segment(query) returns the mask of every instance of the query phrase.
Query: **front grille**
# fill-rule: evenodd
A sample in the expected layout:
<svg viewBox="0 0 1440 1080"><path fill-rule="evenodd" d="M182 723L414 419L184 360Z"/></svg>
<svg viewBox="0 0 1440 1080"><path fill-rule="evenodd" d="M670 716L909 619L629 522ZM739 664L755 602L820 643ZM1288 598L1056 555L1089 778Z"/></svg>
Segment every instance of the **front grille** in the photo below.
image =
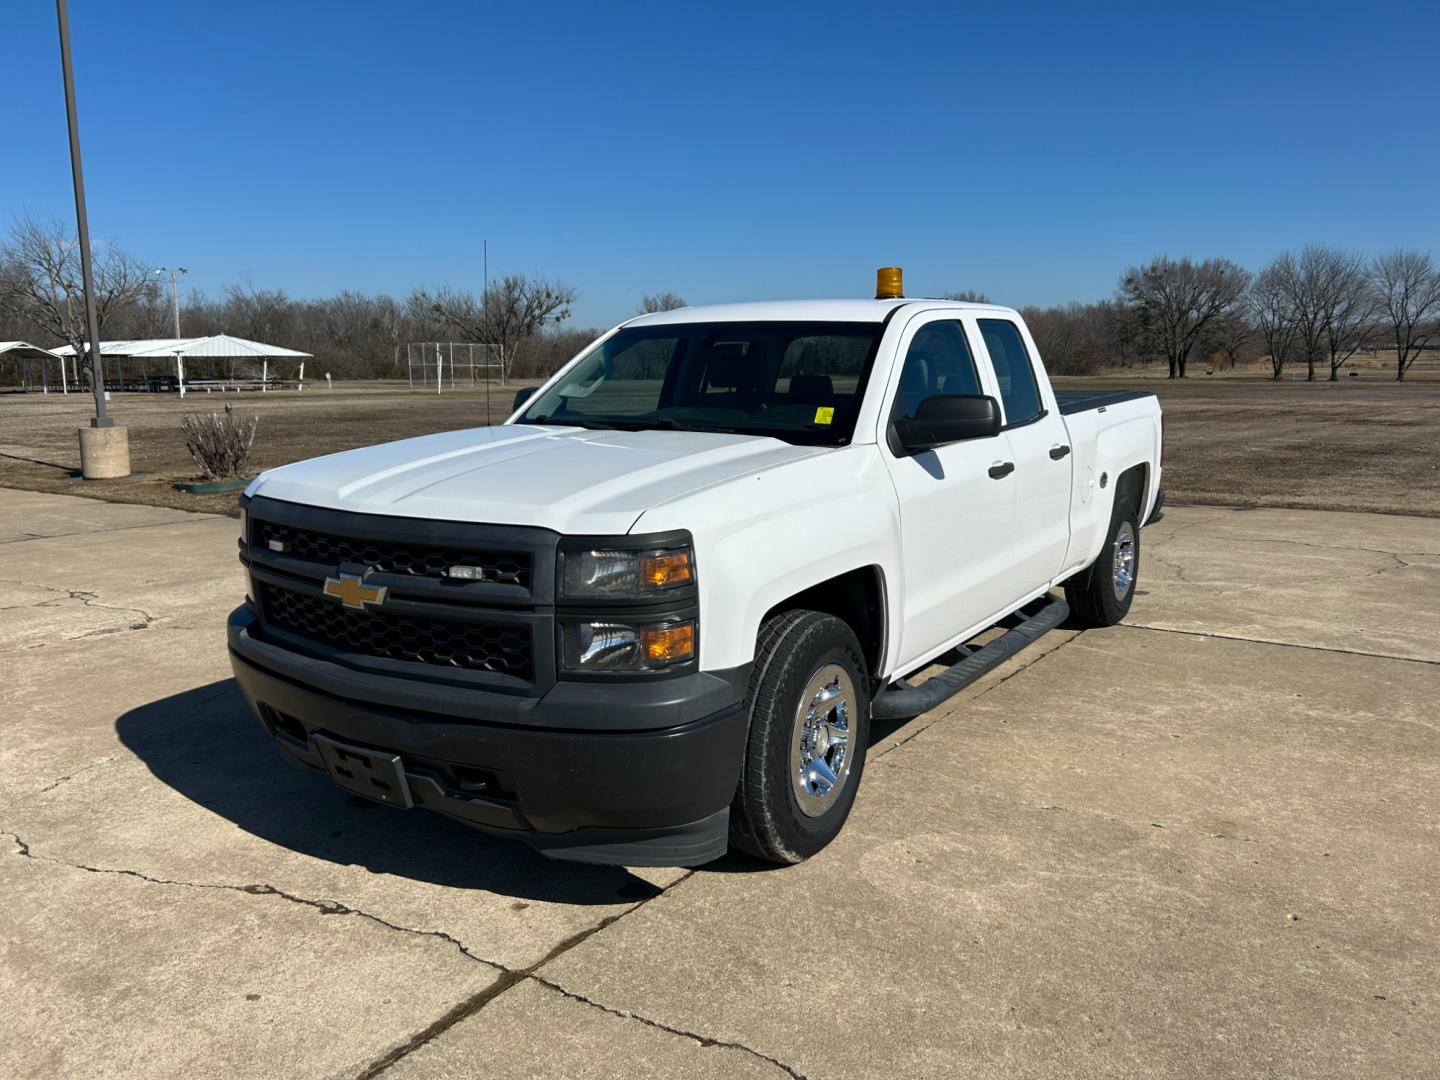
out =
<svg viewBox="0 0 1440 1080"><path fill-rule="evenodd" d="M530 633L527 627L409 616L382 611L348 609L333 600L269 584L263 589L264 605L269 622L276 627L320 643L371 656L508 675L528 681L534 680L534 651Z"/></svg>
<svg viewBox="0 0 1440 1080"><path fill-rule="evenodd" d="M260 520L256 522L256 543L258 547L299 559L335 566L346 563L361 564L382 572L438 579L446 579L449 566L463 565L481 569L481 580L530 587L532 561L530 553L467 549L355 538Z"/></svg>

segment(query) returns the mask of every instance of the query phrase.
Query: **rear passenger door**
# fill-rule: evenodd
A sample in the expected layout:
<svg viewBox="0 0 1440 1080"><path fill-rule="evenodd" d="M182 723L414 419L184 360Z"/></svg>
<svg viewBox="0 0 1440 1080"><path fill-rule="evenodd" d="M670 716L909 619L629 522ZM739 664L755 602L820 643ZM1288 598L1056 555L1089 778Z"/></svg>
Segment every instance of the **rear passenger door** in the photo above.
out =
<svg viewBox="0 0 1440 1080"><path fill-rule="evenodd" d="M1004 571L1009 592L1017 599L1042 587L1059 574L1068 548L1072 456L1068 442L1068 433L1044 374L1037 369L1037 358L1015 319L998 315L977 318L977 326L997 384L1014 466L1015 518L1013 555Z"/></svg>
<svg viewBox="0 0 1440 1080"><path fill-rule="evenodd" d="M913 415L924 397L941 394L995 394L994 386L975 357L970 335L954 310L918 314L906 328L899 343L900 369L888 389L890 409L878 442L897 493L901 524L903 621L899 643L900 668L936 655L966 631L997 616L1013 598L1005 567L1011 562L1016 490L1013 477L1000 469L1011 457L1007 434L953 443L911 455L905 453L889 439L892 420Z"/></svg>

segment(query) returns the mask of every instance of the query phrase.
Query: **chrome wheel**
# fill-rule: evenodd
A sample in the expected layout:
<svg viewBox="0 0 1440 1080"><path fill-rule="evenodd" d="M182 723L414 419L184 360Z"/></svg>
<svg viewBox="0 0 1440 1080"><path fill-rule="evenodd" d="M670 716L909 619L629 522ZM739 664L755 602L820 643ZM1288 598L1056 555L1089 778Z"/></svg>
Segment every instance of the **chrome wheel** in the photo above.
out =
<svg viewBox="0 0 1440 1080"><path fill-rule="evenodd" d="M1136 538L1132 523L1127 520L1120 523L1113 542L1112 559L1113 578L1112 583L1114 594L1117 601L1124 601L1132 588L1135 579L1136 559Z"/></svg>
<svg viewBox="0 0 1440 1080"><path fill-rule="evenodd" d="M827 664L813 675L801 695L795 718L790 759L792 785L800 810L809 817L821 816L838 798L850 773L851 759L849 743L853 715L857 699L851 677L841 665Z"/></svg>

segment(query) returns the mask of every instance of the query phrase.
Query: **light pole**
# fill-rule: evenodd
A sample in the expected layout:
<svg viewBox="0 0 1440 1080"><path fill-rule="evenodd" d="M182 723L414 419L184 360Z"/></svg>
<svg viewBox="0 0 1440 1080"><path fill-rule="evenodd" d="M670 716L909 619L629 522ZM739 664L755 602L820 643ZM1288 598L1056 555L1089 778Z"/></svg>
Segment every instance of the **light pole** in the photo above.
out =
<svg viewBox="0 0 1440 1080"><path fill-rule="evenodd" d="M56 5L77 222L96 414L88 428L80 430L80 443L83 477L91 479L129 476L128 434L123 427L116 428L107 413L103 367L95 305L91 254L82 167L70 42L67 0L56 0Z"/></svg>
<svg viewBox="0 0 1440 1080"><path fill-rule="evenodd" d="M181 336L180 323L180 310L178 298L178 284L177 273L188 275L188 269L182 266L177 267L160 267L155 270L155 276L161 276L168 272L171 276L175 338L179 340Z"/></svg>

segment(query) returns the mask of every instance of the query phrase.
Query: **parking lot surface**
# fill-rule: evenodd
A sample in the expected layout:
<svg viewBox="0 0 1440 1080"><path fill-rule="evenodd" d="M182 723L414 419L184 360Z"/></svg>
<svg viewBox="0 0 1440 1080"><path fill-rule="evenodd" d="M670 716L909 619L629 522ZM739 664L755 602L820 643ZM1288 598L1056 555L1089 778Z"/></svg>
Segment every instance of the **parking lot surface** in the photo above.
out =
<svg viewBox="0 0 1440 1080"><path fill-rule="evenodd" d="M373 806L283 765L230 683L223 620L245 590L230 518L0 489L0 1005L0 1077L685 1077L1440 1076L1440 520L1354 514L1177 506L1144 534L1139 592L1127 624L1102 631L1058 631L929 715L877 731L854 815L838 842L809 863L779 871L735 858L696 871L596 868L557 863L434 816Z"/></svg>

